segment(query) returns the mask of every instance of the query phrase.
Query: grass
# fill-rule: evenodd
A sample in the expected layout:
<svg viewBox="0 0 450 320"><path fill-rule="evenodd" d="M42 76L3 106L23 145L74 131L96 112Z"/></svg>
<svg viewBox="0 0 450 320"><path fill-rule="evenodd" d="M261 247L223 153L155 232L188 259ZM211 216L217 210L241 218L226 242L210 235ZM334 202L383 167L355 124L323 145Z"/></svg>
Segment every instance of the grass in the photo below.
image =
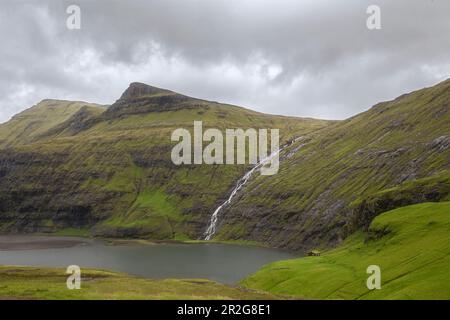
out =
<svg viewBox="0 0 450 320"><path fill-rule="evenodd" d="M180 225L183 221L183 217L178 207L173 204L173 202L179 202L176 196L169 197L163 190L158 189L154 190L146 189L139 193L130 208L126 211L116 215L105 221L102 226L112 229L134 228L139 230L141 237L147 237L147 235L156 240L169 239L190 239L184 234Z"/></svg>
<svg viewBox="0 0 450 320"><path fill-rule="evenodd" d="M53 268L20 267L12 266L0 266L0 299L76 299L80 300L91 299L156 299L160 300L171 299L241 299L245 300L262 299L274 299L279 297L271 294L240 288L223 285L212 281L200 279L173 279L155 280L136 277L118 273L88 269L82 269L80 290L68 290L66 286L67 275L65 269Z"/></svg>
<svg viewBox="0 0 450 320"><path fill-rule="evenodd" d="M368 233L359 232L350 237L340 246L317 257L307 257L277 262L265 266L261 270L245 279L241 284L249 288L263 290L276 294L282 294L319 299L450 299L450 201L440 203L426 203L399 208L382 214L373 220ZM366 283L368 276L366 270L369 265L378 265L381 269L381 290L367 290Z"/></svg>
<svg viewBox="0 0 450 320"><path fill-rule="evenodd" d="M16 115L8 122L0 125L0 147L8 147L29 142L38 137L59 124L67 120L82 108L87 108L93 112L98 114L106 109L102 106L85 102L56 100L44 100L36 105Z"/></svg>

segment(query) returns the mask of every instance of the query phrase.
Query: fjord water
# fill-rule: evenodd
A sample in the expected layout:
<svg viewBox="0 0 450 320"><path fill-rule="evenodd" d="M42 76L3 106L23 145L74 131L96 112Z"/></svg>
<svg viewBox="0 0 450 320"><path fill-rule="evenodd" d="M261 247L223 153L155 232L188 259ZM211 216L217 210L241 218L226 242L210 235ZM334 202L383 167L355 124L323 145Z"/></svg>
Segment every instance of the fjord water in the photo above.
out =
<svg viewBox="0 0 450 320"><path fill-rule="evenodd" d="M78 265L82 268L85 267L110 270L151 278L204 278L227 284L234 284L241 279L256 271L265 264L278 260L293 258L292 254L279 250L248 246L217 244L144 244L110 245L98 240L82 240L75 246L60 248L52 247L51 241L58 241L57 237L50 237L55 240L46 241L47 248L0 250L0 265L42 266L57 267L66 267L70 265Z"/></svg>

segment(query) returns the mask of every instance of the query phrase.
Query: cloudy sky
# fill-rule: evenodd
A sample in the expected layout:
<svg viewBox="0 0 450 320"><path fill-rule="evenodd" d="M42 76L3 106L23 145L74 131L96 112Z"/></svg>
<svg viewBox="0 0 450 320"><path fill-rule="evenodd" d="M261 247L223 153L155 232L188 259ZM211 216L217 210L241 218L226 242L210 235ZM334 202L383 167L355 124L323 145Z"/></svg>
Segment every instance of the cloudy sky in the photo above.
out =
<svg viewBox="0 0 450 320"><path fill-rule="evenodd" d="M245 106L261 112L332 119L342 119L367 109L376 102L394 98L400 94L434 84L450 76L450 1L446 0L243 0L90 0L69 1L44 0L1 0L0 5L0 123L45 98L70 99L109 104L117 99L130 82L138 81L197 97ZM381 30L370 30L366 27L367 7L373 3L381 8ZM66 27L67 7L76 3L81 9L81 30L70 30Z"/></svg>

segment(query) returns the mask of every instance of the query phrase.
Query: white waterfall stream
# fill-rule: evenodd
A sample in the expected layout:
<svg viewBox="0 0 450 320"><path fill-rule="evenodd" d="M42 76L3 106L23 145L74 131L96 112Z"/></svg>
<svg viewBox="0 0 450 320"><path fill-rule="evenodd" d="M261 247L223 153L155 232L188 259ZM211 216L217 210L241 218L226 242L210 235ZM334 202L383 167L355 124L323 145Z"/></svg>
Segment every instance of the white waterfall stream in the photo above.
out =
<svg viewBox="0 0 450 320"><path fill-rule="evenodd" d="M278 155L286 146L283 147L272 153L265 158L264 158L250 170L241 178L238 181L235 188L232 191L228 199L219 206L213 213L211 217L210 222L206 231L204 235L204 240L210 240L216 232L216 227L218 219L218 215L221 210L225 206L230 203L237 193L248 181L252 175L255 171L263 166L267 163L274 157Z"/></svg>

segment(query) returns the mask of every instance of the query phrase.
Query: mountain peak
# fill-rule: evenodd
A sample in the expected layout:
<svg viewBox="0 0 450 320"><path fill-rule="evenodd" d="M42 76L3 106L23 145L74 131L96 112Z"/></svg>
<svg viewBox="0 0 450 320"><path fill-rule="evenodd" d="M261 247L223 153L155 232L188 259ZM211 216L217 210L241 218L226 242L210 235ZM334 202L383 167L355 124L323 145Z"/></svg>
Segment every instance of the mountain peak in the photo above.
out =
<svg viewBox="0 0 450 320"><path fill-rule="evenodd" d="M132 82L117 101L109 107L107 111L101 116L105 119L119 117L124 115L139 114L172 109L178 109L182 108L182 103L186 101L188 97L181 95L169 90L151 86L140 82Z"/></svg>
<svg viewBox="0 0 450 320"><path fill-rule="evenodd" d="M149 96L161 94L166 94L171 93L171 91L148 85L143 83L137 82L132 82L122 95L120 99L124 100L146 96Z"/></svg>

